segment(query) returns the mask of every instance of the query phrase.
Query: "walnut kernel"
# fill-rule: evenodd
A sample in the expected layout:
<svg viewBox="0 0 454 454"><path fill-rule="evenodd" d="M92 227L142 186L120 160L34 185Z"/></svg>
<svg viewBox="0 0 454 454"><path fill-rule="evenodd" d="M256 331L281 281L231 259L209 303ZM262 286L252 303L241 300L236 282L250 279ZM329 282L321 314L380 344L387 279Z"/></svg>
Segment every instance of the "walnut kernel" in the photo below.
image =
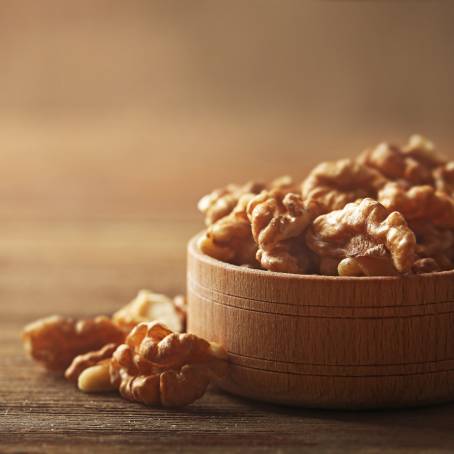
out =
<svg viewBox="0 0 454 454"><path fill-rule="evenodd" d="M227 369L227 356L223 348L213 343L208 342L192 334L175 334L164 325L156 322L138 324L128 336L125 344L120 345L114 353L110 366L111 382L117 387L124 398L149 405L178 406L186 405L201 397L212 379L224 375Z"/></svg>
<svg viewBox="0 0 454 454"><path fill-rule="evenodd" d="M310 249L321 257L328 257L340 259L351 258L361 261L367 261L369 275L380 275L383 269L383 260L390 258L396 270L401 273L409 271L416 258L415 252L416 242L415 236L400 213L396 212L389 213L381 204L369 197L346 205L342 210L333 211L316 218L306 235L306 240Z"/></svg>
<svg viewBox="0 0 454 454"><path fill-rule="evenodd" d="M315 167L302 184L302 195L305 200L314 200L324 205L327 211L335 210L343 208L347 203L352 202L360 198L376 195L378 189L386 183L386 179L375 170L349 159L342 159L334 162L324 162Z"/></svg>
<svg viewBox="0 0 454 454"><path fill-rule="evenodd" d="M26 326L22 333L22 338L25 348L34 359L44 365L48 370L62 372L67 368L75 357L81 354L96 350L110 343L122 343L125 337L124 332L112 322L109 318L102 316L87 320L79 320L58 316L52 316L34 322Z"/></svg>
<svg viewBox="0 0 454 454"><path fill-rule="evenodd" d="M303 234L308 226L322 211L321 205L314 201L304 202L299 194L291 193L286 193L276 189L271 191L264 191L250 201L247 210L249 219L251 223L253 237L258 245L257 258L263 268L274 271L294 273L304 273L310 268L310 253L305 247Z"/></svg>
<svg viewBox="0 0 454 454"><path fill-rule="evenodd" d="M183 331L183 322L182 315L183 307L177 309L173 300L165 295L151 292L147 290L141 290L133 300L113 314L112 318L113 322L128 332L139 323L153 321L157 320L167 325L174 331L180 332Z"/></svg>

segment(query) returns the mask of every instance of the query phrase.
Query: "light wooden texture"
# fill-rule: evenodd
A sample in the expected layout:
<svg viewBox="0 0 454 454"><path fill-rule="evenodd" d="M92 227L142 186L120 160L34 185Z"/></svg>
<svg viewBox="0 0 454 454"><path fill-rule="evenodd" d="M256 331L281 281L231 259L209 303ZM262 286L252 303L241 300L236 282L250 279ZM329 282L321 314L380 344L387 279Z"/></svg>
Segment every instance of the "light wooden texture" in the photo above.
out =
<svg viewBox="0 0 454 454"><path fill-rule="evenodd" d="M188 247L188 330L226 346L232 362L228 378L221 383L224 388L237 394L265 401L314 407L350 409L413 406L454 400L454 271L407 277L347 278L316 276L288 275L232 266L203 255L197 248L195 237Z"/></svg>

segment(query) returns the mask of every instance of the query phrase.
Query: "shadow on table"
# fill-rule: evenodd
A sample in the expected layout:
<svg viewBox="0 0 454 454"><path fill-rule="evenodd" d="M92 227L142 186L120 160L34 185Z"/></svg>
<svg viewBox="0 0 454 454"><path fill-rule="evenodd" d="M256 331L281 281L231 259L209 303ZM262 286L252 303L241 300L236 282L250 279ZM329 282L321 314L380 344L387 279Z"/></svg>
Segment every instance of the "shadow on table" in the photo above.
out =
<svg viewBox="0 0 454 454"><path fill-rule="evenodd" d="M260 402L232 395L218 389L212 389L210 393L217 401L222 400L223 405L219 412L225 415L230 410L235 414L242 412L246 413L252 417L258 413L265 413L271 416L301 419L340 422L360 424L374 424L387 427L402 428L408 427L414 430L418 427L424 430L430 429L437 430L445 428L451 431L454 439L454 402L408 408L365 410L332 410L308 408L300 408ZM192 412L197 415L218 413L211 405L204 405L204 399L200 403L186 408L185 412Z"/></svg>

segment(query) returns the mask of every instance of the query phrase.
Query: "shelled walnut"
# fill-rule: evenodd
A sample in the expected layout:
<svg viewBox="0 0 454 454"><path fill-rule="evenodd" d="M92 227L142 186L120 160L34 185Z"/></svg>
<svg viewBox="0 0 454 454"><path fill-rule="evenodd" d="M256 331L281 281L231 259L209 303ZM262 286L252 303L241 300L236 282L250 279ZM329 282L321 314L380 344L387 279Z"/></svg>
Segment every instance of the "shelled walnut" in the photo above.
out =
<svg viewBox="0 0 454 454"><path fill-rule="evenodd" d="M358 162L362 164L378 171L386 178L392 180L403 180L413 184L427 184L432 182L432 175L431 170L408 154L404 153L399 147L388 143L381 143L374 148L365 150L358 158Z"/></svg>
<svg viewBox="0 0 454 454"><path fill-rule="evenodd" d="M259 194L248 194L245 201L238 203L230 214L212 225L199 239L199 246L202 252L220 260L239 265L286 273L315 273L327 275L373 276L431 272L454 269L452 248L430 255L426 250L434 235L412 230L414 223L429 222L443 239L454 232L454 163L438 152L431 141L420 135L414 135L401 147L384 142L363 152L356 158L319 163L303 181L299 192L291 182L271 183ZM335 232L342 231L348 238L341 247L337 234L327 235L329 229ZM351 204L347 211L353 209L354 214L346 214L344 209ZM358 224L362 224L363 233L358 233ZM248 202L247 219L244 208ZM320 233L315 231L324 223ZM366 211L365 221L361 220Z"/></svg>
<svg viewBox="0 0 454 454"><path fill-rule="evenodd" d="M76 356L98 349L110 343L121 344L125 337L125 333L107 317L102 316L86 320L79 320L58 316L52 316L34 322L26 326L22 333L22 338L25 348L32 358L43 364L46 369L57 372L63 372L70 364Z"/></svg>
<svg viewBox="0 0 454 454"><path fill-rule="evenodd" d="M208 227L230 214L234 210L241 198L245 195L253 195L258 194L263 190L268 190L277 189L288 192L296 191L296 186L291 177L285 175L273 180L268 184L251 181L243 185L234 184L230 184L222 188L217 189L206 195L201 198L197 206L199 211L205 215L205 222Z"/></svg>
<svg viewBox="0 0 454 454"><path fill-rule="evenodd" d="M355 276L361 268L363 275L375 275L392 274L409 271L416 258L415 250L416 244L415 236L400 213L396 212L389 213L381 204L371 198L365 198L348 204L341 210L334 211L316 218L306 236L307 246L319 256L341 260L338 270L340 275L354 271ZM346 263L341 261L345 259L355 259Z"/></svg>
<svg viewBox="0 0 454 454"><path fill-rule="evenodd" d="M387 184L378 194L378 200L388 209L392 211L399 211L408 221L415 220L430 220L435 225L447 228L454 228L454 199L442 192L436 190L432 187L428 185L410 187L408 184L392 182Z"/></svg>
<svg viewBox="0 0 454 454"><path fill-rule="evenodd" d="M183 296L176 297L174 302L166 296L142 290L137 299L114 314L114 321L107 317L101 316L87 320L79 320L58 316L54 316L39 320L26 326L22 334L25 349L31 354L32 358L41 363L50 371L64 372L65 379L78 385L79 390L89 393L112 391L119 391L125 398L151 405L162 405L168 407L184 406L200 398L205 392L210 382L225 375L228 367L226 351L219 345L191 334L175 333L160 321L147 319L152 315L159 315L160 311L148 307L150 302L174 306L175 315L182 326L186 313L186 302Z"/></svg>
<svg viewBox="0 0 454 454"><path fill-rule="evenodd" d="M250 222L247 216L246 210L249 202L255 196L252 194L246 194L241 197L233 211L229 215L224 217L208 227L207 231L199 240L199 248L206 254L223 261L239 265L245 265L257 266L256 258L257 246L253 240Z"/></svg>
<svg viewBox="0 0 454 454"><path fill-rule="evenodd" d="M278 189L268 191L264 191L249 202L247 210L249 220L251 224L253 237L258 246L257 259L263 268L274 271L300 273L306 272L311 266L311 255L305 246L303 235L308 225L323 211L321 205L316 202L303 202L301 195L293 193L287 193Z"/></svg>
<svg viewBox="0 0 454 454"><path fill-rule="evenodd" d="M249 182L242 186L235 184L230 184L223 188L216 189L209 194L201 198L198 204L198 208L205 216L205 222L208 227L232 212L241 197L246 194L256 194L265 188L265 184L254 182Z"/></svg>
<svg viewBox="0 0 454 454"><path fill-rule="evenodd" d="M109 343L102 347L101 349L76 356L72 361L70 365L65 372L65 378L69 381L73 382L77 382L81 373L85 370L98 364L103 361L110 359L115 351L119 344L115 343Z"/></svg>
<svg viewBox="0 0 454 454"><path fill-rule="evenodd" d="M343 208L347 203L352 202L359 198L363 198L369 196L374 197L379 189L386 183L386 179L376 171L349 159L342 159L337 161L321 163L313 169L307 178L303 181L302 188L303 199L316 201L324 205L327 211L330 211Z"/></svg>
<svg viewBox="0 0 454 454"><path fill-rule="evenodd" d="M114 313L112 317L113 322L125 330L128 331L135 327L138 323L158 320L166 324L174 331L180 332L184 330L185 322L185 308L179 299L176 301L164 295L145 290L141 290L131 302Z"/></svg>
<svg viewBox="0 0 454 454"><path fill-rule="evenodd" d="M78 378L78 389L86 393L96 393L117 390L110 380L110 359L105 359L92 366L87 368L82 371Z"/></svg>
<svg viewBox="0 0 454 454"><path fill-rule="evenodd" d="M429 169L433 169L447 163L447 159L444 155L437 151L434 144L427 138L418 134L413 134L409 139L406 145L403 147L402 151L405 156L410 158Z"/></svg>
<svg viewBox="0 0 454 454"><path fill-rule="evenodd" d="M134 328L128 336L124 344L118 347L114 354L110 364L111 382L117 387L124 398L150 405L161 405L167 407L182 406L191 403L203 395L210 381L214 378L223 376L227 369L227 355L223 348L216 344L208 342L192 334L175 334L164 325L156 322L140 324Z"/></svg>

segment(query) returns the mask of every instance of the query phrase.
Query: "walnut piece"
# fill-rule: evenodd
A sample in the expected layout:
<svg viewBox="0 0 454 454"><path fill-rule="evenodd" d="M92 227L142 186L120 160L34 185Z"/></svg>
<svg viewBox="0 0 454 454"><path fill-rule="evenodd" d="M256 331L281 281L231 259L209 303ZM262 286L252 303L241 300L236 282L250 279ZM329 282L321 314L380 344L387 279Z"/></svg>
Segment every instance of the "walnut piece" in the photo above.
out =
<svg viewBox="0 0 454 454"><path fill-rule="evenodd" d="M201 251L206 254L219 260L238 265L246 265L257 266L256 258L257 248L252 236L251 225L246 213L246 209L249 202L254 196L253 194L246 194L241 197L233 211L228 215L211 225L199 240L198 245Z"/></svg>
<svg viewBox="0 0 454 454"><path fill-rule="evenodd" d="M237 205L242 196L249 194L258 194L265 189L280 189L288 192L295 191L296 187L291 177L286 175L275 179L268 184L259 183L250 181L244 185L230 184L223 188L216 189L209 194L202 197L198 203L198 208L205 216L205 222L208 227L231 213Z"/></svg>
<svg viewBox="0 0 454 454"><path fill-rule="evenodd" d="M256 194L266 187L264 184L253 182L249 182L242 186L235 184L230 184L223 188L217 189L211 193L201 198L198 204L198 208L205 216L206 225L209 226L231 213L237 204L242 195L251 193Z"/></svg>
<svg viewBox="0 0 454 454"><path fill-rule="evenodd" d="M454 199L444 193L437 191L429 185L415 186L408 188L408 186L402 183L390 182L379 192L378 201L384 205L389 210L394 211L398 211L408 220L429 220L438 226L448 228L454 228Z"/></svg>
<svg viewBox="0 0 454 454"><path fill-rule="evenodd" d="M116 387L110 382L110 360L106 359L101 361L95 365L87 368L82 371L78 378L78 388L82 391L87 393L98 392L103 392L116 390Z"/></svg>
<svg viewBox="0 0 454 454"><path fill-rule="evenodd" d="M415 159L408 153L404 153L401 149L394 145L387 143L381 143L374 148L365 150L358 158L358 162L362 164L378 171L386 178L392 180L403 180L415 184L427 184L432 182L432 175L431 170Z"/></svg>
<svg viewBox="0 0 454 454"><path fill-rule="evenodd" d="M337 270L337 274L340 276L390 276L397 275L398 273L393 264L392 260L389 256L379 257L369 257L366 256L362 257L358 257L354 258L350 257L340 260Z"/></svg>
<svg viewBox="0 0 454 454"><path fill-rule="evenodd" d="M247 210L252 229L254 240L258 244L257 259L264 268L268 270L291 273L306 273L311 265L310 258L310 253L305 246L304 233L309 224L323 211L321 205L314 201L304 202L299 194L285 192L276 189L269 191L263 191L249 202Z"/></svg>
<svg viewBox="0 0 454 454"><path fill-rule="evenodd" d="M115 343L109 343L100 349L76 356L72 361L70 365L65 372L65 378L69 381L76 383L78 381L79 377L83 371L91 367L96 365L102 361L111 358L114 351L115 351L119 344Z"/></svg>
<svg viewBox="0 0 454 454"><path fill-rule="evenodd" d="M113 314L112 318L113 322L128 332L133 328L140 323L157 320L167 325L174 331L180 332L183 331L183 314L182 316L183 307L177 308L174 301L170 298L162 294L154 293L147 290L140 290L136 298Z"/></svg>
<svg viewBox="0 0 454 454"><path fill-rule="evenodd" d="M428 169L432 169L439 166L446 164L447 158L436 150L435 145L428 139L418 134L414 134L409 139L407 143L403 148L402 151L405 157L409 157Z"/></svg>
<svg viewBox="0 0 454 454"><path fill-rule="evenodd" d="M339 259L354 258L355 262L344 262L341 266L341 271L345 269L361 268L369 275L381 275L387 267L386 262L389 258L397 272L403 273L409 271L416 258L415 250L416 244L415 236L400 213L396 212L389 213L381 204L371 198L366 198L348 204L341 210L333 211L316 218L306 235L307 244L310 249L321 257L329 257Z"/></svg>
<svg viewBox="0 0 454 454"><path fill-rule="evenodd" d="M50 371L63 372L70 364L75 357L81 354L96 350L110 343L121 344L125 337L125 333L107 317L101 316L87 320L79 320L58 316L52 316L34 322L26 326L22 333L22 338L25 348L33 359L41 363Z"/></svg>
<svg viewBox="0 0 454 454"><path fill-rule="evenodd" d="M216 344L202 339L192 334L180 334L174 333L163 324L156 322L138 324L127 337L125 344L120 345L114 353L110 365L111 381L126 399L143 403L147 405L161 405L167 407L183 406L191 403L202 396L211 380L223 376L227 371L227 355L224 349Z"/></svg>
<svg viewBox="0 0 454 454"><path fill-rule="evenodd" d="M386 183L386 179L375 170L349 159L341 159L341 160L330 162L324 162L315 167L304 181L302 185L302 192L304 200L314 200L322 204L326 207L326 211L341 209L348 203L369 196L374 197L378 189Z"/></svg>

